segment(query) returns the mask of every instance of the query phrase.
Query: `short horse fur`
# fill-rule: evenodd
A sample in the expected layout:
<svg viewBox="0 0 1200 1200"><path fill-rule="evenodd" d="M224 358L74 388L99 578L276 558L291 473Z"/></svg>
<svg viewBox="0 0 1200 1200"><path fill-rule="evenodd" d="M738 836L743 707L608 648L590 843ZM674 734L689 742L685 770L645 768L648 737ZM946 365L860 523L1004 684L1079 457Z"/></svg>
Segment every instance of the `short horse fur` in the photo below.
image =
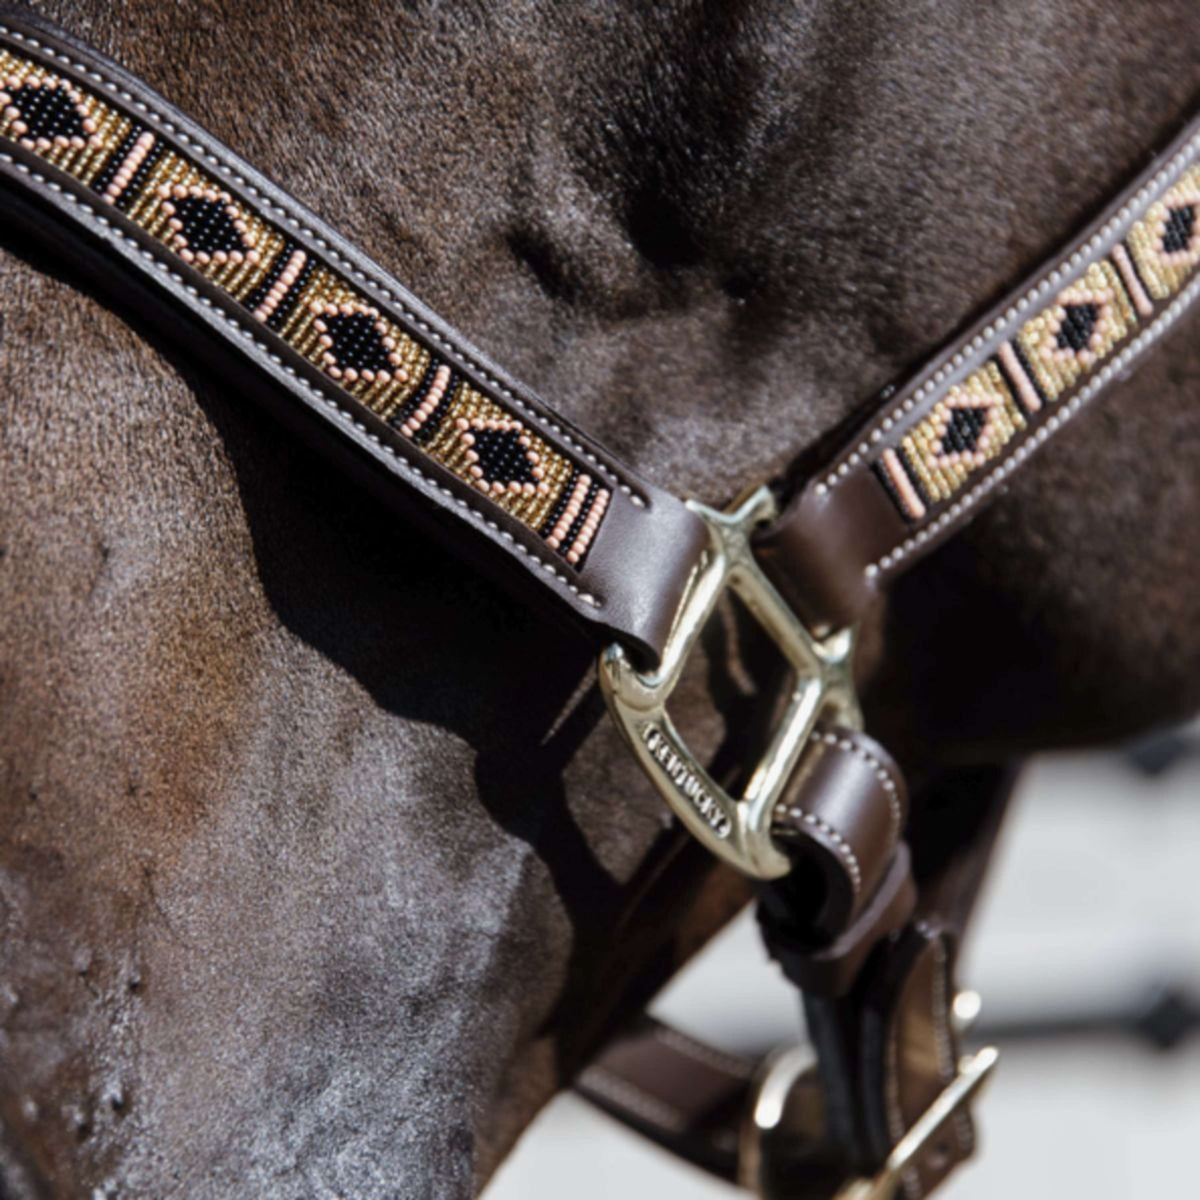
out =
<svg viewBox="0 0 1200 1200"><path fill-rule="evenodd" d="M0 233L0 1197L465 1197L480 1189L520 1132L612 1024L743 902L745 886L675 842L661 807L603 715L587 646L517 604L370 500L188 357L149 342L71 274ZM1037 265L1105 203L1200 104L1200 18L1187 0L831 3L502 4L47 0L34 7L129 67L344 231L483 347L657 484L716 503L778 473ZM867 724L918 780L1040 748L1120 737L1190 714L1200 703L1200 356L1194 315L1138 371L1077 420L969 530L914 571L864 633Z"/></svg>

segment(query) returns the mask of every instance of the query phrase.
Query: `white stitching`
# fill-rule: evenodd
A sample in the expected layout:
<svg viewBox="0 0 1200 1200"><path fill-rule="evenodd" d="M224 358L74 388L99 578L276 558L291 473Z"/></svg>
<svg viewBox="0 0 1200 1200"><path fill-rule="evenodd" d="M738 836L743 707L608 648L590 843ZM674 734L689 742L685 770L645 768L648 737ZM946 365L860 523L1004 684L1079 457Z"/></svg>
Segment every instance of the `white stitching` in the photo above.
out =
<svg viewBox="0 0 1200 1200"><path fill-rule="evenodd" d="M948 1028L948 1012L945 973L947 954L943 938L925 919L914 921L914 927L931 941L934 949L937 968L934 972L933 1012L937 1018L935 1025L937 1039L940 1071L947 1080L952 1079L955 1069L955 1061Z"/></svg>
<svg viewBox="0 0 1200 1200"><path fill-rule="evenodd" d="M870 579L883 570L890 569L939 532L1001 483L1058 429L1072 417L1120 372L1178 321L1200 293L1200 275L1185 290L1058 412L1034 431L1020 448L928 525L866 568L865 572Z"/></svg>
<svg viewBox="0 0 1200 1200"><path fill-rule="evenodd" d="M577 1085L583 1091L592 1091L654 1124L676 1131L681 1131L687 1126L684 1114L658 1098L600 1066L592 1065L580 1076Z"/></svg>
<svg viewBox="0 0 1200 1200"><path fill-rule="evenodd" d="M79 204L91 210L97 221L114 237L128 244L142 257L178 283L204 307L212 312L245 339L252 342L286 373L295 384L329 408L341 419L365 435L396 463L400 470L416 476L461 507L473 513L514 549L560 581L583 602L597 609L603 607L603 599L582 590L552 564L531 550L480 510L398 454L392 445L377 441L352 411L343 408L334 398L315 388L269 346L258 338L253 330L234 317L216 308L210 299L201 295L164 261L114 226L89 199L82 199L6 153L0 152L0 159L60 195L70 204Z"/></svg>
<svg viewBox="0 0 1200 1200"><path fill-rule="evenodd" d="M944 938L936 932L928 922L922 919L914 922L915 928L932 941L935 949L934 994L932 999L941 1075L947 1083L953 1080L957 1072L957 1065L950 1030L950 1007L948 1003L946 966L947 954ZM974 1137L968 1112L964 1107L956 1115L956 1121L958 1136L963 1149L969 1151L974 1141Z"/></svg>
<svg viewBox="0 0 1200 1200"><path fill-rule="evenodd" d="M1173 182L1200 148L1200 134L1197 134L1100 229L1083 246L1074 248L1048 275L1044 276L1010 306L1003 315L978 334L955 354L956 365L991 341L998 340L1002 329L1006 332L1031 303L1043 296L1062 278L1063 272L1082 261L1080 255L1091 255L1114 237L1116 231L1142 215L1142 210ZM932 378L927 379L877 424L888 430L948 377L950 369L944 364ZM816 487L816 492L822 496L833 489L848 474L835 465Z"/></svg>
<svg viewBox="0 0 1200 1200"><path fill-rule="evenodd" d="M101 84L176 137L199 157L254 196L267 211L274 211L326 253L332 261L342 267L361 283L376 290L434 343L462 359L487 383L519 409L551 430L613 485L630 497L632 504L645 509L649 503L617 474L614 468L600 460L553 419L550 414L537 411L516 395L477 360L433 329L380 279L364 272L356 264L345 258L313 230L304 225L287 209L269 199L231 167L174 125L169 118L149 107L100 73L44 44L0 23L0 33L38 50Z"/></svg>
<svg viewBox="0 0 1200 1200"><path fill-rule="evenodd" d="M849 844L838 831L817 815L794 806L787 806L776 809L777 814L801 820L815 827L824 833L833 841L835 848L845 861L850 873L854 896L857 898L861 888L862 872L857 856Z"/></svg>
<svg viewBox="0 0 1200 1200"><path fill-rule="evenodd" d="M892 824L891 841L896 842L902 831L903 815L896 785L890 773L880 759L865 748L858 745L849 739L833 733L823 731L815 734L814 738L824 744L855 756L866 763L872 768L886 795L889 805Z"/></svg>
<svg viewBox="0 0 1200 1200"><path fill-rule="evenodd" d="M748 1079L754 1074L754 1066L745 1060L726 1053L690 1038L671 1027L659 1025L654 1028L652 1036L657 1040L686 1056L740 1079Z"/></svg>

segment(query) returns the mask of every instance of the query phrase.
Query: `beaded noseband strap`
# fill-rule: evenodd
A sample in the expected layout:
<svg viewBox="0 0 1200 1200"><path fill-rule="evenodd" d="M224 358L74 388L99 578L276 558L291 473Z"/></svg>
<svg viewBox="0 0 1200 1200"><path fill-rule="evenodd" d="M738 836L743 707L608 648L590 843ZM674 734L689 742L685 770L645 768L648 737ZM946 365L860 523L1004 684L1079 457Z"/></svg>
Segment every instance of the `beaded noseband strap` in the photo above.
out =
<svg viewBox="0 0 1200 1200"><path fill-rule="evenodd" d="M966 1102L994 1061L986 1054L960 1065L951 1015L953 956L1007 796L1008 777L996 777L953 859L960 885L953 901L918 905L905 834L909 798L893 760L860 729L850 670L853 625L885 584L970 518L1008 476L1189 310L1200 293L1200 125L1194 125L1078 240L912 379L780 510L778 495L764 487L729 514L682 502L641 480L472 348L377 265L128 73L29 14L0 8L0 207L7 229L25 230L168 335L181 338L372 487L512 588L570 617L605 651L600 677L633 750L681 821L720 856L763 879L761 917L770 948L805 997L817 1060L780 1059L756 1083L748 1068L653 1027L612 1048L584 1082L593 1097L675 1150L770 1194L830 1196L851 1176L854 1196L926 1195L974 1146ZM666 703L700 629L727 587L743 595L798 674L795 690L745 797L729 797L692 758L666 715ZM752 1113L739 1132L727 1124L736 1103Z"/></svg>

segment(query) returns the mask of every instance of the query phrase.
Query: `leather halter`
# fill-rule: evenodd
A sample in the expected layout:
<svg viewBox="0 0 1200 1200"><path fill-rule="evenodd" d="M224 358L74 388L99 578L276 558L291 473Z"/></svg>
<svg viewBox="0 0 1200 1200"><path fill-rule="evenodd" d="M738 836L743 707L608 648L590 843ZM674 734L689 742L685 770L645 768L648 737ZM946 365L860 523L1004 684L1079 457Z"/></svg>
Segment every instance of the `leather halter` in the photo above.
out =
<svg viewBox="0 0 1200 1200"><path fill-rule="evenodd" d="M677 499L643 481L473 348L370 259L128 73L39 19L0 7L0 209L6 221L70 260L162 333L185 342L382 496L522 596L568 618L602 651L601 680L634 753L681 820L722 857L763 880L760 913L769 948L804 995L817 1063L793 1053L759 1073L651 1024L610 1048L581 1084L596 1100L691 1159L773 1195L925 1196L974 1146L966 1102L992 1065L988 1053L958 1063L952 963L1005 804L1007 776L971 782L982 801L939 871L916 887L905 838L908 801L903 779L887 752L861 731L850 675L851 630L885 585L970 519L1022 463L1181 318L1200 292L1200 124L1194 124L1081 236L899 390L802 488L759 489L727 515ZM787 710L744 797L728 796L691 756L666 717L665 702L698 630L727 586L740 592L798 673Z"/></svg>

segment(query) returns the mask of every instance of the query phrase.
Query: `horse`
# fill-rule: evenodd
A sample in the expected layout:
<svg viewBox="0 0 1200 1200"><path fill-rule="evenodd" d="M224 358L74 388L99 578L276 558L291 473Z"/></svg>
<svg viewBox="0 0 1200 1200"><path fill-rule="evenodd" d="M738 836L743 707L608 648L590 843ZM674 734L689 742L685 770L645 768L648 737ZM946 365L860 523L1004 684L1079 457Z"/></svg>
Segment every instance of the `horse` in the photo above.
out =
<svg viewBox="0 0 1200 1200"><path fill-rule="evenodd" d="M216 374L146 330L60 262L0 229L0 781L0 1193L6 1196L466 1196L477 1194L540 1107L750 895L745 882L682 840L603 713L589 646L518 603L330 469ZM806 454L1055 249L1148 161L1200 102L1200 20L1184 1L1024 0L1010 5L669 0L661 4L349 3L41 0L33 8L129 67L380 260L467 335L659 486L717 504L764 479L802 472ZM1193 319L1017 478L989 511L899 583L861 629L860 673L868 724L913 780L915 822L924 792L1040 749L1122 739L1200 708L1200 532L1196 527L1199 357ZM733 617L718 624L677 702L705 751L738 759L745 672L763 669L753 633Z"/></svg>

